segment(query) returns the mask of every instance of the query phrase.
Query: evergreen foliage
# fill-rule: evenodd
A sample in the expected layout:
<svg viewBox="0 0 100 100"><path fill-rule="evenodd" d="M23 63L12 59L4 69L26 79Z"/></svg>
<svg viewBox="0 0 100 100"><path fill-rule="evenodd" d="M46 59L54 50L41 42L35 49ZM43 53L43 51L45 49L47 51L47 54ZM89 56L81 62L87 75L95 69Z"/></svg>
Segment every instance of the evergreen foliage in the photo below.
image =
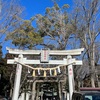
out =
<svg viewBox="0 0 100 100"><path fill-rule="evenodd" d="M22 22L20 26L10 33L8 34L6 40L7 40L11 39L13 44L16 46L18 46L20 48L25 48L32 49L33 46L34 48L34 45L37 45L42 42L42 37L37 33L36 32L32 25L31 26L31 21L27 20L24 20L24 22Z"/></svg>

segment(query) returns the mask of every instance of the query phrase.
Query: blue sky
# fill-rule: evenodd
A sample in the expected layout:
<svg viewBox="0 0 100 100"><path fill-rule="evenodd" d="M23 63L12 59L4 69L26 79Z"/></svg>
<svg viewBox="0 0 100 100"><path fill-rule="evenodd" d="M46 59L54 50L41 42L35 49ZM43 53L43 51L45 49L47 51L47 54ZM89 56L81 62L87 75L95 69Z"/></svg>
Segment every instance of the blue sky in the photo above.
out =
<svg viewBox="0 0 100 100"><path fill-rule="evenodd" d="M28 19L33 16L37 14L44 14L46 7L52 7L53 5L53 4L52 0L19 0L21 1L21 5L25 7L26 19ZM61 0L58 2L59 6L63 6L65 4L69 4L71 7L72 3L72 0Z"/></svg>

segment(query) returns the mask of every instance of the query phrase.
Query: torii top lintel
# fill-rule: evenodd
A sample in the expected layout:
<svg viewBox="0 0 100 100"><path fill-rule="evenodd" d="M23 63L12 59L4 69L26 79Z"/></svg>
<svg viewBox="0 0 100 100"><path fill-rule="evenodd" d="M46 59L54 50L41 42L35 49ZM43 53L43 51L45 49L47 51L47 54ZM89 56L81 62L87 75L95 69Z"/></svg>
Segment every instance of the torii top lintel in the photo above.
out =
<svg viewBox="0 0 100 100"><path fill-rule="evenodd" d="M80 48L80 49L66 50L49 50L49 55L80 55L84 50L84 48ZM8 50L8 53L13 54L24 54L33 55L37 55L41 54L41 50L26 50L12 49L7 47L6 49Z"/></svg>

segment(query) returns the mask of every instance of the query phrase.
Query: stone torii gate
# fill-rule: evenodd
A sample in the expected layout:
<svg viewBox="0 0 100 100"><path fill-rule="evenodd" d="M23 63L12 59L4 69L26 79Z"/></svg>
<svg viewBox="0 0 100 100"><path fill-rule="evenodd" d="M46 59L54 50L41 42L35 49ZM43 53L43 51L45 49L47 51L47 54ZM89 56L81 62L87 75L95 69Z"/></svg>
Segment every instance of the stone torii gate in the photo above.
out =
<svg viewBox="0 0 100 100"><path fill-rule="evenodd" d="M76 56L81 55L82 51L84 51L84 48L71 50L25 50L13 49L8 48L7 47L8 53L13 54L19 55L18 56L18 58L10 59L7 60L7 63L10 64L17 64L16 70L16 74L15 78L14 87L13 93L12 100L18 100L19 93L20 83L22 69L22 65L26 65L25 64L29 65L33 64L31 65L36 64L42 64L57 65L64 65L68 66L68 72L69 88L69 100L71 100L74 89L73 80L73 65L82 65L82 61L81 60L77 60L74 58L72 58L72 56ZM41 55L41 59L37 60L31 59L32 60L23 57L23 55ZM62 60L51 60L50 61L49 56L53 56L51 55L59 56L57 55L62 56L62 55L64 56L68 56ZM19 63L16 63L17 62Z"/></svg>

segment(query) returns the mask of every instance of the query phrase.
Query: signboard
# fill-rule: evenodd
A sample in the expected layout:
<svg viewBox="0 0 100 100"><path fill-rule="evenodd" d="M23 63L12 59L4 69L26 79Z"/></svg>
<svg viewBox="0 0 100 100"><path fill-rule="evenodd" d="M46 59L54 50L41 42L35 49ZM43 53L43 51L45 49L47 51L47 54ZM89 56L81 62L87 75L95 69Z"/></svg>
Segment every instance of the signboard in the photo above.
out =
<svg viewBox="0 0 100 100"><path fill-rule="evenodd" d="M45 50L41 50L41 62L46 63L50 62L49 61L49 50L47 49L43 49Z"/></svg>

